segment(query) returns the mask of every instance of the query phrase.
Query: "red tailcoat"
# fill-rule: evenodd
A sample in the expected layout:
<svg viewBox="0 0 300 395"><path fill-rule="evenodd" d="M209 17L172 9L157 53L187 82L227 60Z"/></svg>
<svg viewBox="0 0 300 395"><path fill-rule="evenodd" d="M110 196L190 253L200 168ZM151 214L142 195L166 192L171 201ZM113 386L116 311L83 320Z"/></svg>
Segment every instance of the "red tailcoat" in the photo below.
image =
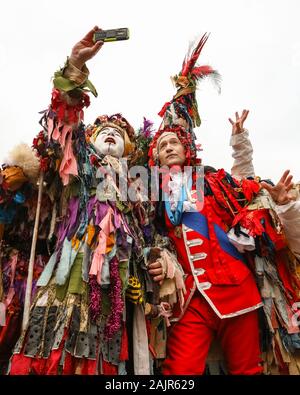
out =
<svg viewBox="0 0 300 395"><path fill-rule="evenodd" d="M195 291L198 290L218 316L222 319L237 316L255 310L262 306L261 298L253 274L249 269L242 254L231 244L227 236L228 224L224 222L224 217L220 213L220 208L216 203L213 196L205 196L203 209L197 201L197 211L183 213L181 225L175 226L170 222L167 214L165 215L168 235L174 243L177 252L178 260L181 264L186 275L185 281L187 292L185 299L185 304L182 311L177 305L174 311L173 321L179 320L184 313Z"/></svg>

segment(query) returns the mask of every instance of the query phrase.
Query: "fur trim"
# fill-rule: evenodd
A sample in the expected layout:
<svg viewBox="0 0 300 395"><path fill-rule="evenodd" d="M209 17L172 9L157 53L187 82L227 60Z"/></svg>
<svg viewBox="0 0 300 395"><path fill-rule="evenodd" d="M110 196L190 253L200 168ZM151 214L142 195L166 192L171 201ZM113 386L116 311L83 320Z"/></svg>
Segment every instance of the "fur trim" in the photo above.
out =
<svg viewBox="0 0 300 395"><path fill-rule="evenodd" d="M29 145L25 144L26 143L21 143L13 148L9 153L7 159L5 163L11 166L16 166L21 167L23 171L25 176L35 185L37 181L39 174L40 167L39 165L39 161L34 152Z"/></svg>

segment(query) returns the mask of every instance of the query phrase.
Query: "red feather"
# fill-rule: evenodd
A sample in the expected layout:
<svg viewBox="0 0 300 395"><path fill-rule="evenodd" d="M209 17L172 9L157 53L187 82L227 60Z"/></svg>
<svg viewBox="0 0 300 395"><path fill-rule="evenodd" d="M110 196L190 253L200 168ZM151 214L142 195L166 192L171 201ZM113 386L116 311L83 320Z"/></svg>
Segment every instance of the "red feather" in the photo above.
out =
<svg viewBox="0 0 300 395"><path fill-rule="evenodd" d="M193 51L191 56L190 59L185 59L183 63L181 75L183 76L187 76L192 70L199 57L200 54L207 40L208 40L209 34L205 33L201 38L197 46L196 47Z"/></svg>
<svg viewBox="0 0 300 395"><path fill-rule="evenodd" d="M206 66L202 66L194 68L191 72L192 76L195 76L197 78L201 78L208 75L212 73L214 73L214 71L211 66L205 65Z"/></svg>

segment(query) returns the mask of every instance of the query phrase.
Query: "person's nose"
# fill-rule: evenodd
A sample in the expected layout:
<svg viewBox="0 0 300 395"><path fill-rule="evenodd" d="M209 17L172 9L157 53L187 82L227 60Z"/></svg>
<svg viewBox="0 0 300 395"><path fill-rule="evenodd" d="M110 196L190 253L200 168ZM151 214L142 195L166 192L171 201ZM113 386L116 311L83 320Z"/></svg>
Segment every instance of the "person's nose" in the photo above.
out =
<svg viewBox="0 0 300 395"><path fill-rule="evenodd" d="M166 151L166 153L168 153L172 152L173 149L171 145L169 144L167 144Z"/></svg>

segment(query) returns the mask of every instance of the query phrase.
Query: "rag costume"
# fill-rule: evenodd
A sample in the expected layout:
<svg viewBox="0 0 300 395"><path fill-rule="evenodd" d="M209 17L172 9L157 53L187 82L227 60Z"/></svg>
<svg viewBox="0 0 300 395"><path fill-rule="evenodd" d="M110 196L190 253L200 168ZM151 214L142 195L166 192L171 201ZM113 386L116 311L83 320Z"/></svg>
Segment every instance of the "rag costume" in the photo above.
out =
<svg viewBox="0 0 300 395"><path fill-rule="evenodd" d="M88 78L88 71L85 66L81 72L67 61L65 67L55 73L51 104L43 114L41 121L43 129L34 140L33 146L37 154L46 185L45 194L50 202L50 208L43 207L48 215L46 237L49 251L45 260L39 266L38 281L34 283L38 288L32 302L28 327L24 330L15 346L9 369L10 375L23 374L63 375L76 374L152 374L154 367L154 360L160 357L155 349L158 338L164 337L167 314L159 305L159 296L153 301L155 294L152 281L147 270L147 258L151 246L166 247L166 242L162 239L154 241L153 227L150 221L152 206L149 202L125 202L121 200L117 182L122 178L127 179L127 174L123 174L119 158L100 154L93 144L103 129L110 127L119 132L124 141L124 157L129 158L129 164L142 162L144 144L151 134L151 124L145 120L142 135L136 136L132 127L122 115L99 116L93 125L85 127L83 123L83 109L89 105L88 89L96 96L96 90ZM9 284L5 283L2 298L8 299L9 287L16 289L15 275L11 275ZM2 206L5 215L10 215L11 205ZM169 264L174 268L176 258L170 253ZM99 180L109 180L99 189ZM110 178L111 170L116 174L116 180ZM149 320L145 315L145 306L148 306ZM2 270L6 271L6 259L2 264ZM157 312L152 314L152 308L156 306ZM20 180L16 188L20 192ZM14 193L11 200L16 198Z"/></svg>
<svg viewBox="0 0 300 395"><path fill-rule="evenodd" d="M203 190L196 187L199 177L195 171L184 182L179 181L177 189L181 190L176 204L172 204L171 184L185 177L168 175L161 183L161 200L157 208L157 225L160 232L169 236L175 246L179 261L185 273L185 284L187 292L183 308L174 308L171 320L173 324L168 334L167 355L163 368L163 374L202 374L211 342L216 336L221 343L228 374L259 374L263 372L262 355L264 360L266 372L275 371L282 373L294 373L297 368L297 357L291 354L299 340L299 326L293 322L293 306L299 299L298 261L288 250L287 240L280 228L280 222L271 210L258 204L260 186L257 180L235 178L222 169L217 171L209 167L204 167ZM183 166L199 166L200 162L196 157L196 149L194 127L201 125L195 97L196 81L210 75L219 76L210 66L194 66L207 38L205 34L195 49L185 60L180 74L174 78L178 90L172 101L165 104L161 112L163 119L161 127L155 135L149 151L149 166L158 165L159 141L163 134L174 133L186 149L186 161ZM266 289L271 280L275 288ZM184 169L179 169L178 174L182 173ZM259 280L264 282L264 288ZM262 274L258 279L258 272Z"/></svg>
<svg viewBox="0 0 300 395"><path fill-rule="evenodd" d="M298 309L297 296L291 297L287 289L297 289L298 269L298 263L300 247L300 216L299 183L297 183L290 192L296 200L284 205L276 205L269 194L265 189L261 190L248 209L266 209L270 212L274 228L283 231L289 249L283 249L282 253L275 259L274 255L262 260L256 255L255 260L255 272L258 284L264 303L264 311L268 324L267 328L261 328L265 339L269 339L270 344L263 347L264 351L263 356L265 373L276 374L280 373L299 374L299 337L297 328L291 328L289 317L295 315L292 319L297 326ZM244 130L242 133L231 136L230 143L233 149L232 154L234 161L231 171L232 175L240 179L244 177L255 177L255 173L252 158L253 150L248 131ZM279 264L284 258L285 265ZM281 324L274 318L279 315L278 319ZM290 271L295 275L291 276ZM287 331L290 336L286 336Z"/></svg>
<svg viewBox="0 0 300 395"><path fill-rule="evenodd" d="M0 173L0 374L5 374L12 350L21 332L28 266L37 198L36 184L39 171L39 162L28 145L20 144L12 150L6 164L2 166ZM51 204L49 196L43 195L42 205L33 271L32 293L33 297L36 292L36 286L37 280L48 260L47 236L50 230Z"/></svg>

